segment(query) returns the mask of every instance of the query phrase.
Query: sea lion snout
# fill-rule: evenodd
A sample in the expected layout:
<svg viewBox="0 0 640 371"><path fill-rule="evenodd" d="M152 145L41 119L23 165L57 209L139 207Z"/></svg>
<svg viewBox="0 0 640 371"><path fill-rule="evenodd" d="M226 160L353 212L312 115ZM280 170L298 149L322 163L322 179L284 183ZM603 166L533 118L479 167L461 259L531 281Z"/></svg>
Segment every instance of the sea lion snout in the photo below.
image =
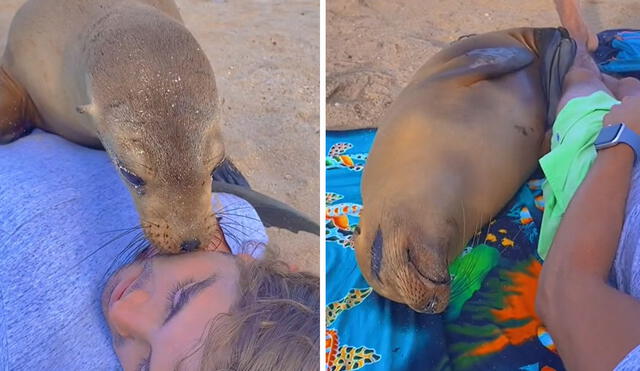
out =
<svg viewBox="0 0 640 371"><path fill-rule="evenodd" d="M200 250L215 250L222 245L223 237L217 221L211 209L205 209L201 212L194 213L188 203L173 202L154 211L146 210L145 206L139 207L145 235L149 241L163 253L168 253L172 254ZM144 202L148 204L149 200Z"/></svg>
<svg viewBox="0 0 640 371"><path fill-rule="evenodd" d="M450 288L449 284L451 280L448 272L447 263L445 255L441 248L427 245L417 246L411 244L408 248L408 260L407 262L409 273L405 280L407 283L400 286L400 289L404 291L404 295L407 303L412 309L418 312L433 314L442 312L446 309L449 300Z"/></svg>
<svg viewBox="0 0 640 371"><path fill-rule="evenodd" d="M213 210L211 199L211 188L212 180L204 166L198 164L192 167L187 165L196 161L182 158L178 159L184 164L173 164L167 167L165 162L159 166L151 161L137 161L127 158L128 162L139 164L134 170L122 171L122 177L131 192L146 239L162 253L172 254L200 250L213 250L222 245L223 238L216 214ZM116 152L114 157L126 158L121 152Z"/></svg>
<svg viewBox="0 0 640 371"><path fill-rule="evenodd" d="M425 243L423 238L415 240L409 239L400 249L406 250L406 261L401 262L402 266L400 270L405 271L398 282L398 289L404 298L407 305L417 312L433 314L443 312L448 306L450 290L450 277L448 272L447 255L448 246L441 244Z"/></svg>

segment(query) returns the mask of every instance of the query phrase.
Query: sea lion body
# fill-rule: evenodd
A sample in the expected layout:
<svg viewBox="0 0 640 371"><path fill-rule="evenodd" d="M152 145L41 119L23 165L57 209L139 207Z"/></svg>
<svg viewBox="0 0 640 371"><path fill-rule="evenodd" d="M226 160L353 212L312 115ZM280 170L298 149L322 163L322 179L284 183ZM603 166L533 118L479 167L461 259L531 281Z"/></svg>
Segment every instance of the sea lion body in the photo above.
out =
<svg viewBox="0 0 640 371"><path fill-rule="evenodd" d="M184 27L176 5L173 0L29 0L16 14L11 26L5 51L0 63L0 142L8 143L27 133L34 125L80 144L106 150L131 191L147 238L162 251L171 253L202 248L213 248L220 229L211 208L211 172L225 157L218 120L218 100L214 74L208 59L191 33Z"/></svg>
<svg viewBox="0 0 640 371"><path fill-rule="evenodd" d="M448 303L449 293L448 265L462 250L468 240L502 208L537 166L537 161L544 145L547 108L541 82L541 51L552 29L519 28L475 36L461 40L432 57L418 72L392 105L380 124L362 179L363 207L359 229L355 237L356 254L363 275L377 292L392 300L407 304L416 311L434 313L443 311Z"/></svg>

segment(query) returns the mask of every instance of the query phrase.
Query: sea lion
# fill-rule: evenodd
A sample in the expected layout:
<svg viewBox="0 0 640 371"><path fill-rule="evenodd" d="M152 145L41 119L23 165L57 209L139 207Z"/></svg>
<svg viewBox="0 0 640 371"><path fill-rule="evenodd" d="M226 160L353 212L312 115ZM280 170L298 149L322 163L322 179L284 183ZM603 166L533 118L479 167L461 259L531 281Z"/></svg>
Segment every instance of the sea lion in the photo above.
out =
<svg viewBox="0 0 640 371"><path fill-rule="evenodd" d="M443 312L450 296L448 264L458 256L469 239L503 207L537 166L537 160L545 150L546 122L554 118L559 86L570 62L558 67L556 56L571 59L575 52L575 45L563 29L518 28L468 37L441 51L426 62L391 106L381 122L365 167L361 185L363 208L359 225L354 236L356 256L363 275L376 292L392 300L407 304L416 311L428 313ZM551 44L568 48L569 52L563 54L552 48Z"/></svg>
<svg viewBox="0 0 640 371"><path fill-rule="evenodd" d="M29 0L19 9L12 22L5 51L0 62L0 142L5 143L15 140L35 127L57 134L82 145L105 149L130 190L140 216L141 224L149 241L163 253L173 253L216 248L221 232L211 206L212 171L222 163L225 157L219 122L219 103L214 72L208 59L196 40L184 25L175 2L171 0Z"/></svg>

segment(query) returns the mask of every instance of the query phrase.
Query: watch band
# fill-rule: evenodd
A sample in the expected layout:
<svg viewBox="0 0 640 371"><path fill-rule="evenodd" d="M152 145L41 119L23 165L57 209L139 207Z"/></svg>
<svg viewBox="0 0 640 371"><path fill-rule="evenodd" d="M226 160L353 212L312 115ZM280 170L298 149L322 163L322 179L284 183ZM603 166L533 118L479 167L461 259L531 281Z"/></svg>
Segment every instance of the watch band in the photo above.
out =
<svg viewBox="0 0 640 371"><path fill-rule="evenodd" d="M638 159L638 155L640 152L640 136L622 122L617 124L609 125L602 128L594 144L597 150L608 148L623 143L629 146L633 150L635 158L634 161Z"/></svg>

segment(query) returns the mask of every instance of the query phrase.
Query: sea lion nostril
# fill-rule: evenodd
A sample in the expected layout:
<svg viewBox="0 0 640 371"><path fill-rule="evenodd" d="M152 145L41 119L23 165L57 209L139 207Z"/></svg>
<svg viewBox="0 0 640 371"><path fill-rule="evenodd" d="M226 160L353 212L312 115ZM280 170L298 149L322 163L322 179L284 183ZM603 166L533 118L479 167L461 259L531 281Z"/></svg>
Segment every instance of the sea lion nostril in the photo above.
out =
<svg viewBox="0 0 640 371"><path fill-rule="evenodd" d="M180 247L182 252L190 252L194 251L200 246L200 242L197 238L193 240L188 240L183 242Z"/></svg>

